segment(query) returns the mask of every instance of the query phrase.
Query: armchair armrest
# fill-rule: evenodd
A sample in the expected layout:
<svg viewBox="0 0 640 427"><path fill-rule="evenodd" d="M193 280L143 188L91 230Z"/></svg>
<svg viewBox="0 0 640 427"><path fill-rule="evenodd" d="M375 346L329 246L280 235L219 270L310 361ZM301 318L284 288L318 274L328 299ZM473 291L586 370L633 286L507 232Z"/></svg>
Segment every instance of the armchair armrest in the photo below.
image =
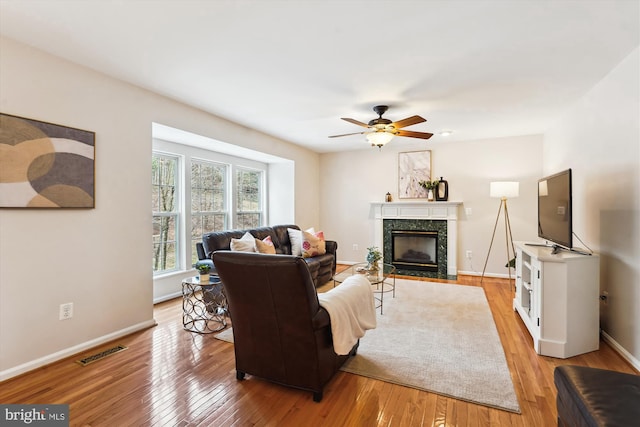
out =
<svg viewBox="0 0 640 427"><path fill-rule="evenodd" d="M313 316L312 321L312 325L314 330L318 330L330 326L330 318L328 312L323 307L319 307L317 313Z"/></svg>

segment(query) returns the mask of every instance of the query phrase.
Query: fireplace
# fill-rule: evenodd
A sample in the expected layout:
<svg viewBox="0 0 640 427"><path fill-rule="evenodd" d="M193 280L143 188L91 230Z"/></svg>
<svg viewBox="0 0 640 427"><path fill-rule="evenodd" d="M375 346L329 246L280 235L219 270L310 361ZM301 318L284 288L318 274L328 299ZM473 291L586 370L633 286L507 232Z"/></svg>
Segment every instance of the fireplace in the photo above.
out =
<svg viewBox="0 0 640 427"><path fill-rule="evenodd" d="M384 202L372 202L370 214L374 245L382 249L384 262L393 265L392 230L398 231L425 232L437 233L437 240L435 240L435 249L418 249L417 252L424 252L435 251L435 254L430 253L430 257L437 260L437 268L425 265L422 269L408 268L404 265L396 264L398 274L411 276L428 277L453 280L457 279L457 229L458 209L463 203L458 201L434 202L419 201ZM417 264L430 264L428 263L418 262Z"/></svg>
<svg viewBox="0 0 640 427"><path fill-rule="evenodd" d="M383 224L383 256L384 262L395 266L398 274L422 277L447 278L447 221L416 219L384 219Z"/></svg>
<svg viewBox="0 0 640 427"><path fill-rule="evenodd" d="M438 231L391 230L391 263L398 269L421 270L438 272Z"/></svg>

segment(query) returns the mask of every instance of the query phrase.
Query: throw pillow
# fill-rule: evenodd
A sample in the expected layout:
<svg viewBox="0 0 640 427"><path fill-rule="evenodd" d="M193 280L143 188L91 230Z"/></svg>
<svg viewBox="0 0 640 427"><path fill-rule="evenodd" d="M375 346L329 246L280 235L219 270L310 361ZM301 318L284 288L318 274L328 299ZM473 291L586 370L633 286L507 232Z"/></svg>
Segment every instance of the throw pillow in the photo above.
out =
<svg viewBox="0 0 640 427"><path fill-rule="evenodd" d="M258 252L260 253L267 254L276 254L276 252L275 247L272 241L271 236L267 236L262 240L256 238L255 240L255 244Z"/></svg>
<svg viewBox="0 0 640 427"><path fill-rule="evenodd" d="M255 240L254 236L247 232L239 239L231 238L230 249L233 251L256 252L256 247Z"/></svg>
<svg viewBox="0 0 640 427"><path fill-rule="evenodd" d="M303 237L302 250L302 256L306 258L312 257L324 254L326 253L326 246L323 231L315 232L311 232L308 230L302 232Z"/></svg>
<svg viewBox="0 0 640 427"><path fill-rule="evenodd" d="M302 231L297 229L287 228L288 233L291 244L291 254L294 256L302 256Z"/></svg>

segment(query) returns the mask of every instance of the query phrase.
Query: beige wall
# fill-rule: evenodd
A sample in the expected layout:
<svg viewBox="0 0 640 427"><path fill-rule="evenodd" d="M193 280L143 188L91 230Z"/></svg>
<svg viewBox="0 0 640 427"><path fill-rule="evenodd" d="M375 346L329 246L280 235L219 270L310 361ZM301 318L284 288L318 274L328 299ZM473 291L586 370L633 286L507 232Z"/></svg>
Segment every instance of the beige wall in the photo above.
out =
<svg viewBox="0 0 640 427"><path fill-rule="evenodd" d="M369 217L369 202L383 202L385 193L390 191L397 202L398 188L398 153L402 151L414 151L427 149L431 151L433 177L444 177L449 183L449 200L464 202L459 212L458 234L458 271L481 275L488 250L500 202L489 197L489 182L494 181L520 181L520 197L508 201L509 213L514 240L537 240L537 207L536 184L542 170L542 135L535 135L463 142L429 141L417 147L407 138L397 138L381 150L375 149L354 152L322 154L321 159L322 190L321 197L321 221L326 236L339 242L338 259L347 262L359 262L365 259L366 247L373 244L372 221ZM507 276L504 219L501 215L487 269L489 275ZM473 255L471 260L465 258L466 250L471 250ZM354 243L358 245L358 251L353 250ZM467 215L467 208L471 209L471 215Z"/></svg>
<svg viewBox="0 0 640 427"><path fill-rule="evenodd" d="M305 182L295 188L295 221L303 225L319 223L318 196L319 154L218 118L174 101L124 83L2 37L0 45L0 110L5 113L93 131L96 135L96 208L88 210L50 210L0 209L0 380L96 345L107 339L153 324L153 289L151 265L151 202L150 173L152 142L152 121L296 161L296 182ZM74 318L58 321L59 304L74 302Z"/></svg>
<svg viewBox="0 0 640 427"><path fill-rule="evenodd" d="M639 270L640 251L638 121L638 49L544 135L461 142L432 141L419 145L398 139L383 149L321 155L218 118L6 39L0 39L0 111L96 132L96 210L32 210L0 209L0 380L82 350L115 336L152 324L151 226L149 173L151 158L151 122L156 122L295 161L295 222L305 228L315 226L339 242L340 261L363 261L366 247L372 242L369 202L382 200L388 190L397 198L397 152L432 149L434 176L444 176L450 183L450 199L464 202L459 223L458 265L461 272L481 273L499 201L489 198L489 182L496 180L520 180L520 197L508 201L513 234L515 240L536 240L536 178L571 166L575 173L575 231L596 250L602 252L602 283L610 292L610 304L602 319L605 330L636 360L640 357ZM487 270L490 274L505 275L503 239L496 239ZM76 310L72 320L57 321L59 304L73 301ZM474 253L471 262L464 257L467 249Z"/></svg>
<svg viewBox="0 0 640 427"><path fill-rule="evenodd" d="M571 167L573 178L573 206L574 232L590 247L601 254L601 289L609 293L608 305L601 303L601 323L603 331L640 370L640 86L639 82L640 68L639 51L637 47L627 58L560 118L545 135L543 147L543 163L546 174Z"/></svg>

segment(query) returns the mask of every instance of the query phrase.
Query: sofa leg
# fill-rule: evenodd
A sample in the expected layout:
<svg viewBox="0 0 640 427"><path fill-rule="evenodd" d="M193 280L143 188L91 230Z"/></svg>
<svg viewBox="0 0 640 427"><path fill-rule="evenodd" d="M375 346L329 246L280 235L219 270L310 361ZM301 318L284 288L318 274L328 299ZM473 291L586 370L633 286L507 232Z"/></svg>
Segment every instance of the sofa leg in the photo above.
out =
<svg viewBox="0 0 640 427"><path fill-rule="evenodd" d="M245 373L240 371L236 371L236 379L240 381L245 379Z"/></svg>
<svg viewBox="0 0 640 427"><path fill-rule="evenodd" d="M319 402L322 400L323 396L323 392L321 391L319 392L313 392L313 401L315 402Z"/></svg>

